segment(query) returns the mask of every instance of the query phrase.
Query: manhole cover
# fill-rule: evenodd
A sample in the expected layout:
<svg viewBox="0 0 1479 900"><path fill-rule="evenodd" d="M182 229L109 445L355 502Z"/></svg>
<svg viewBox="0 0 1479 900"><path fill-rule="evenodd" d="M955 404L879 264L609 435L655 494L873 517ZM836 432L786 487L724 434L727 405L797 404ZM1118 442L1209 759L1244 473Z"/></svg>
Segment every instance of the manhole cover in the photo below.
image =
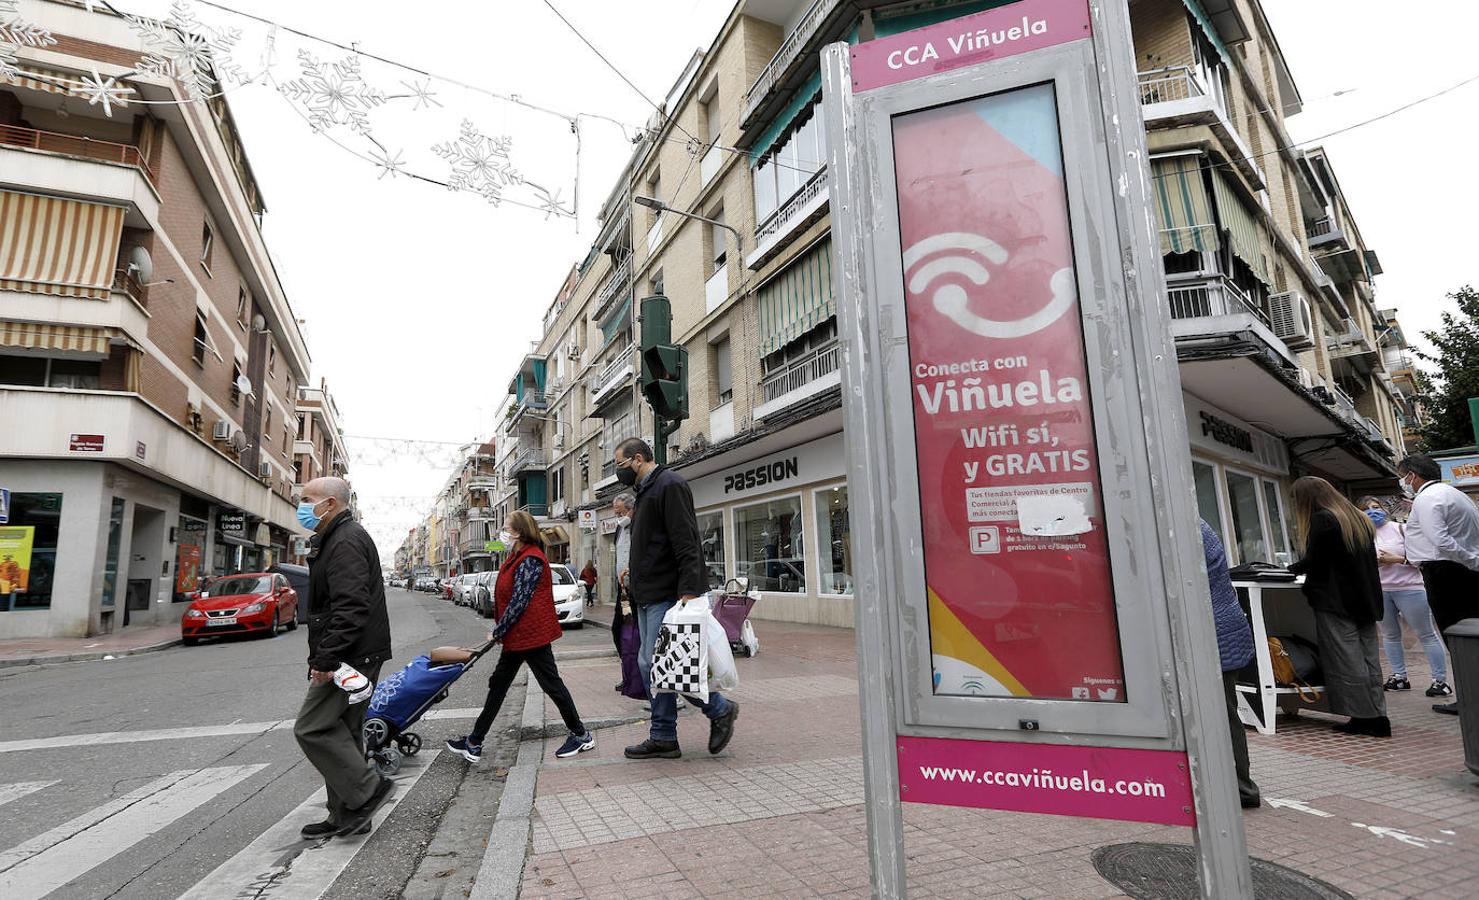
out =
<svg viewBox="0 0 1479 900"><path fill-rule="evenodd" d="M1197 900L1197 857L1193 846L1181 844L1147 843L1124 843L1097 848L1093 854L1093 865L1104 878L1137 900ZM1249 858L1256 900L1353 900L1352 894L1288 868L1261 859Z"/></svg>

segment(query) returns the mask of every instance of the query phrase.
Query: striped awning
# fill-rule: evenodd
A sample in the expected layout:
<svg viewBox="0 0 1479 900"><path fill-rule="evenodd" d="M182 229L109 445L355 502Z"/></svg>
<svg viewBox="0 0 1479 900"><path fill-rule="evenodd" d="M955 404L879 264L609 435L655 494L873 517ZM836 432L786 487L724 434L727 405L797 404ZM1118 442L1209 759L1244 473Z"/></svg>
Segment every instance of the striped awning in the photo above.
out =
<svg viewBox="0 0 1479 900"><path fill-rule="evenodd" d="M831 268L830 237L818 243L792 263L788 268L765 284L759 291L758 308L762 356L775 352L836 314Z"/></svg>
<svg viewBox="0 0 1479 900"><path fill-rule="evenodd" d="M629 290L626 297L600 326L603 335L604 345L609 345L617 336L628 328L630 324L631 294Z"/></svg>
<svg viewBox="0 0 1479 900"><path fill-rule="evenodd" d="M8 321L0 321L0 348L83 352L106 355L109 351L109 342L116 335L113 329L89 327L74 327L43 323Z"/></svg>
<svg viewBox="0 0 1479 900"><path fill-rule="evenodd" d="M1259 226L1237 193L1227 175L1220 170L1213 170L1213 182L1217 208L1222 225L1229 233L1230 245L1234 255L1245 262L1257 277L1267 284L1272 284L1261 238Z"/></svg>
<svg viewBox="0 0 1479 900"><path fill-rule="evenodd" d="M1219 247L1218 234L1207 196L1200 168L1202 157L1197 155L1152 159L1152 176L1155 186L1155 199L1162 255L1195 251L1209 252Z"/></svg>
<svg viewBox="0 0 1479 900"><path fill-rule="evenodd" d="M0 191L0 289L107 300L117 259L125 212L123 208L52 197Z"/></svg>
<svg viewBox="0 0 1479 900"><path fill-rule="evenodd" d="M81 77L32 65L19 65L15 67L19 74L12 76L9 83L19 87L88 100L90 95L79 90L83 83ZM125 108L129 105L125 95L111 95L109 101L111 105ZM120 86L128 88L127 83L120 81Z"/></svg>

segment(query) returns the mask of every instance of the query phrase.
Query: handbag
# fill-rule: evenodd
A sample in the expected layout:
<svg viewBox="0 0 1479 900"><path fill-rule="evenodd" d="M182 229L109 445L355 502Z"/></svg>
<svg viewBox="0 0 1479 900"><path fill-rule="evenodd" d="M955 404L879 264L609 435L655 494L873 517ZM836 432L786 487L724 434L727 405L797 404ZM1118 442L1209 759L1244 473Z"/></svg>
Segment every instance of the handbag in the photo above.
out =
<svg viewBox="0 0 1479 900"><path fill-rule="evenodd" d="M1280 638L1269 636L1267 640L1274 678L1276 684L1294 688L1301 700L1307 703L1316 703L1320 696L1299 676L1293 659Z"/></svg>

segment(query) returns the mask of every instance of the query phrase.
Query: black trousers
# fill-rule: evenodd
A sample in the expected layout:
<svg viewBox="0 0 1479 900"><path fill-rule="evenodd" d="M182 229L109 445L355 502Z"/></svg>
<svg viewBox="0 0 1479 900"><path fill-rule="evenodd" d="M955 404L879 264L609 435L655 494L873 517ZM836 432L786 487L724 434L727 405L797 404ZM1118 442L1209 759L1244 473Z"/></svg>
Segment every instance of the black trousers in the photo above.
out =
<svg viewBox="0 0 1479 900"><path fill-rule="evenodd" d="M1229 723L1229 729L1234 753L1236 777L1239 796L1241 802L1258 802L1260 798L1260 790L1251 777L1247 737L1244 726L1239 715L1236 694L1237 670L1222 672L1224 697Z"/></svg>
<svg viewBox="0 0 1479 900"><path fill-rule="evenodd" d="M1479 573L1455 562L1449 561L1423 562L1420 566L1428 602L1432 610L1436 627L1441 635L1449 627L1464 619L1479 613L1479 605L1475 604L1479 596Z"/></svg>
<svg viewBox="0 0 1479 900"><path fill-rule="evenodd" d="M474 743L482 743L499 711L509 689L521 666L527 663L535 680L556 705L567 728L575 735L585 735L586 731L570 694L559 674L551 644L542 647L521 651L502 650L489 680L489 691L483 707L469 736Z"/></svg>

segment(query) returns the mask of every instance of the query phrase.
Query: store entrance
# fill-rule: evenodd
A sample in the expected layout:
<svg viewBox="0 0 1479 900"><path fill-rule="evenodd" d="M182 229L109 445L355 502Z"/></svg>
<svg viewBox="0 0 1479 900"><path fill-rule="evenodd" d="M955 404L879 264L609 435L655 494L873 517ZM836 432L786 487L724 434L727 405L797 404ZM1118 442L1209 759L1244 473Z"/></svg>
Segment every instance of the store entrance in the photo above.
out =
<svg viewBox="0 0 1479 900"><path fill-rule="evenodd" d="M136 505L132 524L123 626L155 624L155 617L152 600L157 592L155 588L161 575L166 528L164 511L142 505Z"/></svg>

